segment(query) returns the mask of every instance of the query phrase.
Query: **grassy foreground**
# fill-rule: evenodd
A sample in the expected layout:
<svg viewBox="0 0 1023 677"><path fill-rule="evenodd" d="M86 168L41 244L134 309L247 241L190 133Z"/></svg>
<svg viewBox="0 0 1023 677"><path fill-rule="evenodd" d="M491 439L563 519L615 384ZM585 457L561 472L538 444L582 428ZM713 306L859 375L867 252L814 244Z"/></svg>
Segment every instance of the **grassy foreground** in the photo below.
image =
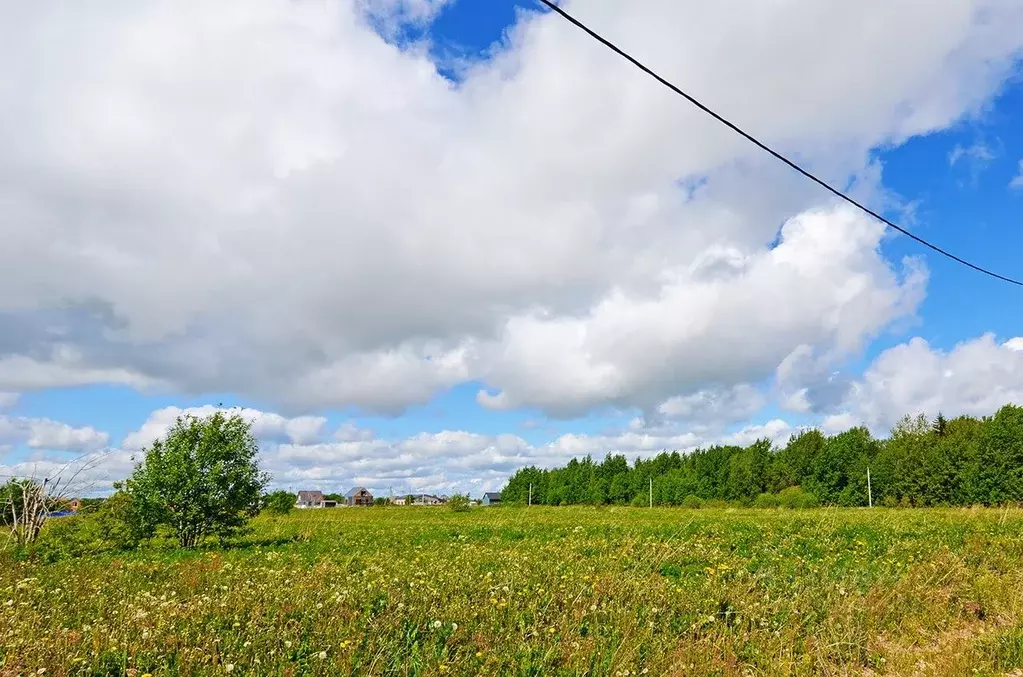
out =
<svg viewBox="0 0 1023 677"><path fill-rule="evenodd" d="M990 509L908 510L822 509L810 511L504 507L459 513L430 508L337 509L255 520L253 533L229 549L189 552L158 545L139 552L44 564L0 559L0 675L61 674L512 675L968 675L1022 674L1023 658L1023 511Z"/></svg>

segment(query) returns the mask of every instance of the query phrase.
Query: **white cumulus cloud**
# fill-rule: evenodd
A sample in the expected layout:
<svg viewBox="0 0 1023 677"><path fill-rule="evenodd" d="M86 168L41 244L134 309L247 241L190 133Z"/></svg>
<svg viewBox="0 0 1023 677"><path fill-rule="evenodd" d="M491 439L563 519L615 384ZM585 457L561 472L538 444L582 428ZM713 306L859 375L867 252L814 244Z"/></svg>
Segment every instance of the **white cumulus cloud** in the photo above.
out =
<svg viewBox="0 0 1023 677"><path fill-rule="evenodd" d="M24 445L32 449L49 450L84 453L105 447L109 440L109 435L90 426L74 427L64 423L44 418L19 417L0 415L0 446Z"/></svg>
<svg viewBox="0 0 1023 677"><path fill-rule="evenodd" d="M881 228L831 204L817 191L554 16L525 11L490 59L467 65L459 84L441 78L421 44L403 48L379 36L409 21L424 26L445 6L443 0L189 0L12 3L0 24L0 321L0 389L19 391L101 382L196 393L233 392L291 413L352 405L392 413L462 382L482 381L481 403L498 409L531 404L557 416L606 405L655 409L665 400L765 379L797 346L810 345L823 361L857 349L889 323L913 313L925 285L921 265L887 264L878 253ZM942 129L982 108L1013 70L1022 42L1023 6L1013 0L954 0L928 5L872 0L868 2L700 3L579 0L571 5L580 17L763 138L876 204L885 191L871 149ZM307 421L278 434L306 439L317 426Z"/></svg>
<svg viewBox="0 0 1023 677"><path fill-rule="evenodd" d="M1004 404L1023 404L1023 337L1016 337L1000 343L990 333L980 337L962 342L947 351L931 347L927 341L919 337L884 351L851 386L844 402L844 411L828 420L836 427L847 427L851 424L865 423L880 434L886 434L903 415L922 413L932 418L940 412L947 417L960 415L983 416L992 414Z"/></svg>
<svg viewBox="0 0 1023 677"><path fill-rule="evenodd" d="M208 416L218 411L237 414L250 423L253 435L260 440L274 442L285 441L303 444L315 442L323 436L327 421L325 417L311 416L303 416L288 418L276 413L269 413L249 408L222 409L213 405L205 405L198 407L180 408L172 406L163 408L153 412L139 429L127 435L121 445L124 449L139 450L147 446L157 439L164 437L178 418L191 416L200 417Z"/></svg>

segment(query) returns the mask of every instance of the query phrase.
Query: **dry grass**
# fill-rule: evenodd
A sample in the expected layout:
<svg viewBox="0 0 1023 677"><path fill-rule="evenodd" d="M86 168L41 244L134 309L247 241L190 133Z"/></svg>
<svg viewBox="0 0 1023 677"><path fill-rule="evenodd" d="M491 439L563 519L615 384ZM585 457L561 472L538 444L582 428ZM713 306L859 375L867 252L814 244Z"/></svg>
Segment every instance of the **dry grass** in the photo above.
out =
<svg viewBox="0 0 1023 677"><path fill-rule="evenodd" d="M357 510L309 511L283 518L259 518L252 535L225 551L185 552L160 544L143 551L46 564L8 560L0 568L0 674L147 674L416 675L983 675L1016 674L1023 665L1023 512L1001 510L869 510L760 511L603 508L475 509L465 514L427 507Z"/></svg>

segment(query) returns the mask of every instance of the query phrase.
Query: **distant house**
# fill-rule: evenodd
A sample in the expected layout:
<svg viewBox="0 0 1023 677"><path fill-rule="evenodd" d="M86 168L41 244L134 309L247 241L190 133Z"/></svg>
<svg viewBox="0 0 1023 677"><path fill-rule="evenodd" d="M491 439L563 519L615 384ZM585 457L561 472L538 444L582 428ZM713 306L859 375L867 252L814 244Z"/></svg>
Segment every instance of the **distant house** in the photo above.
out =
<svg viewBox="0 0 1023 677"><path fill-rule="evenodd" d="M328 502L321 491L299 491L297 496L296 507L300 509L309 508L320 508L329 507L325 504ZM336 502L330 501L334 505L336 505Z"/></svg>
<svg viewBox="0 0 1023 677"><path fill-rule="evenodd" d="M443 497L427 494L415 494L413 497L413 505L423 506L442 505L447 501Z"/></svg>
<svg viewBox="0 0 1023 677"><path fill-rule="evenodd" d="M391 497L390 502L394 505L401 505L403 506L407 504L407 497L403 496L398 497Z"/></svg>
<svg viewBox="0 0 1023 677"><path fill-rule="evenodd" d="M499 504L501 501L501 492L485 492L482 501L482 505L487 506Z"/></svg>
<svg viewBox="0 0 1023 677"><path fill-rule="evenodd" d="M357 487L352 489L345 495L346 501L346 505L353 507L356 506L368 506L373 504L373 496L368 490L363 487Z"/></svg>
<svg viewBox="0 0 1023 677"><path fill-rule="evenodd" d="M82 505L81 499L76 498L69 501L68 506L68 510L71 512L77 512L81 509Z"/></svg>

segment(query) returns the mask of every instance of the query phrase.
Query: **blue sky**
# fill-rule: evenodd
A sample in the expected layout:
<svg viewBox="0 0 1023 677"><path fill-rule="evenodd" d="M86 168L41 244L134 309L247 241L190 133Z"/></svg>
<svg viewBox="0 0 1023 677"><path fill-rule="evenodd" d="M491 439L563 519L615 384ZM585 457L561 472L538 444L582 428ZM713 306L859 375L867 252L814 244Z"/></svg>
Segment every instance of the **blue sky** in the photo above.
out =
<svg viewBox="0 0 1023 677"><path fill-rule="evenodd" d="M335 490L354 485L446 491L497 489L513 468L621 451L631 457L718 442L783 441L799 426L820 425L831 432L863 423L880 435L903 413L985 414L1023 395L1023 328L1015 311L1022 291L964 268L870 222L710 121L533 3L450 0L338 0L308 4L239 1L185 15L143 1L131 12L113 3L86 17L70 2L46 13L26 8L5 28L0 95L0 176L11 178L0 191L0 327L0 474L52 469L82 455L104 458L96 492L131 468L129 458L181 413L216 405L243 407L262 435L265 460L279 485ZM873 12L806 0L773 14L751 5L737 23L726 9L688 3L575 0L568 9L713 107L932 242L986 267L1022 279L1023 167L1023 38L1011 30L1021 10L987 1L950 3L913 29L911 10L879 3ZM52 29L71 36L59 47L36 39Z"/></svg>

